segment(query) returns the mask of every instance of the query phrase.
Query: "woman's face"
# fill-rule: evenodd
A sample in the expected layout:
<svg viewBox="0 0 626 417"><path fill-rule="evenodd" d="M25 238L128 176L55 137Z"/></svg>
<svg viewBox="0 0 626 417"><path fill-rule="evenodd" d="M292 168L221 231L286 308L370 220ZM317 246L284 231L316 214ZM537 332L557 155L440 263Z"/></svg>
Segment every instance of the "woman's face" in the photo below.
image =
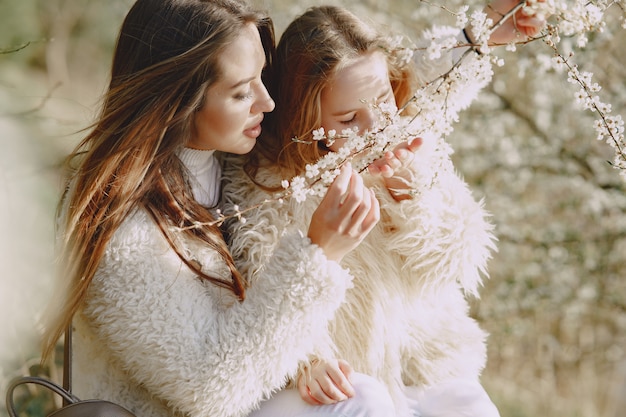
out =
<svg viewBox="0 0 626 417"><path fill-rule="evenodd" d="M320 97L322 125L326 132L333 130L339 133L346 129L356 127L360 133L372 127L378 118L376 110L371 107L372 103L380 103L385 102L396 103L389 78L386 57L381 52L375 51L361 56L353 60L337 71L332 81L323 89ZM330 146L331 150L336 151L342 146L344 141L338 140Z"/></svg>
<svg viewBox="0 0 626 417"><path fill-rule="evenodd" d="M226 47L220 57L218 63L222 74L220 79L207 89L203 105L194 116L192 136L188 146L195 149L220 151L239 154L245 154L251 150L261 132L261 124L264 112L271 112L274 108L274 103L261 80L261 74L265 64L265 55L258 30L254 24L248 24L235 41Z"/></svg>

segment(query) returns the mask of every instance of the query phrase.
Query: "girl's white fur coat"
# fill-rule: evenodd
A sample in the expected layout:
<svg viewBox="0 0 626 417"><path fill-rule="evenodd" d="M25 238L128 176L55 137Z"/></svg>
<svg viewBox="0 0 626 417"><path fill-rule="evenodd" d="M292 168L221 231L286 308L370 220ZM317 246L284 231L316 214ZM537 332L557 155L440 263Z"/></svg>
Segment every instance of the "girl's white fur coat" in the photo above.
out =
<svg viewBox="0 0 626 417"><path fill-rule="evenodd" d="M329 328L333 343L328 345L316 335L309 337L309 344L315 347L318 356L334 355L348 361L355 370L378 378L387 385L396 402L398 416L404 415L406 408L404 386L426 387L452 379L478 379L486 361L485 334L469 315L466 294L477 295L482 276L486 276L486 264L494 247L492 228L482 204L474 199L466 184L455 172L449 157L449 149L443 141L426 140L416 155L420 163L413 184L418 192L414 199L396 203L380 180L365 175L366 182L374 189L381 204L381 221L357 248L344 257L341 264L352 273L354 287L348 291L346 299L337 312ZM263 203L273 197L251 181L243 171L237 158L226 159L224 201L243 208L260 204L259 208L245 214L246 222L233 221L230 228L231 250L241 269L255 283L263 279L263 260L270 257L285 233L306 232L312 215L321 200L311 195L303 204L292 199ZM256 179L262 184L277 185L282 180L272 170L261 169Z"/></svg>
<svg viewBox="0 0 626 417"><path fill-rule="evenodd" d="M426 387L454 379L478 380L486 361L486 334L470 316L466 295L477 296L482 277L487 277L486 264L495 248L492 225L482 203L475 200L467 185L454 169L450 157L452 150L442 138L423 138L424 142L415 157L418 161L413 186L417 192L414 199L395 202L380 180L365 175L366 183L374 189L381 204L381 221L357 248L346 256L341 263L354 277L353 284L330 326L331 346L313 334L308 340L319 356L331 355L348 361L355 370L379 378L387 385L396 403L398 416L408 415L404 386ZM312 215L321 198L311 196L302 204L291 198L282 203L262 203L274 197L253 183L242 170L241 158L231 157L225 162L223 198L226 203L244 208L260 204L259 208L245 214L246 222L232 222L230 232L231 250L241 269L255 282L262 280L263 260L271 256L284 234L296 231L306 233ZM434 62L423 55L413 57L423 84L446 72L464 51L456 50ZM467 78L449 97L449 111L459 111L468 106L491 77L489 73L479 80ZM272 169L262 168L255 179L263 185L278 186L282 179ZM430 36L454 36L456 28L435 28ZM466 62L473 62L471 55Z"/></svg>
<svg viewBox="0 0 626 417"><path fill-rule="evenodd" d="M381 202L381 221L357 248L346 256L341 263L354 277L353 284L330 326L333 344L327 345L315 335L308 336L308 343L316 348L317 355L330 355L347 360L355 370L381 379L389 388L397 403L399 416L405 408L403 390L404 385L424 387L454 378L477 379L486 363L485 334L468 314L467 294L476 294L494 243L491 225L481 203L476 202L464 181L455 173L446 151L426 143L415 157L424 163L414 183L420 193L414 199L396 202L382 184L371 178L366 178ZM270 257L285 233L307 232L310 219L321 199L310 195L303 204L289 198L281 204L276 202L261 204L260 208L245 213L246 223L234 221L231 225L231 250L240 267L253 281L253 285L262 280L264 269L262 260ZM233 158L226 162L224 200L243 209L273 198L249 180ZM263 168L257 178L262 184L280 184L281 178Z"/></svg>

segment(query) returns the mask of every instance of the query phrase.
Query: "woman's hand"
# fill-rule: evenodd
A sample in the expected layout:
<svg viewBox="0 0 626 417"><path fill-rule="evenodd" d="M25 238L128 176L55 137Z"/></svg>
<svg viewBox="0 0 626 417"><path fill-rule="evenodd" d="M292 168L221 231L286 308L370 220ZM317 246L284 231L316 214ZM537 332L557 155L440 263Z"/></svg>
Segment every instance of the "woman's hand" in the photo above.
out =
<svg viewBox="0 0 626 417"><path fill-rule="evenodd" d="M309 404L313 405L332 404L342 401L354 396L355 392L349 379L352 369L346 361L339 359L329 361L323 360L317 360L313 361L308 371L299 376L297 382L297 387L303 400Z"/></svg>
<svg viewBox="0 0 626 417"><path fill-rule="evenodd" d="M319 206L313 214L309 228L308 235L312 242L322 248L328 258L339 262L343 256L355 248L373 228L380 219L380 208L379 203L372 191L364 185L361 176L351 168L351 164L346 164L329 188Z"/></svg>
<svg viewBox="0 0 626 417"><path fill-rule="evenodd" d="M422 144L421 138L416 138L400 144L392 151L386 152L384 156L369 165L368 170L371 175L379 175L383 177L385 185L395 200L399 201L411 198L410 194L412 179L412 164L417 163L415 154Z"/></svg>
<svg viewBox="0 0 626 417"><path fill-rule="evenodd" d="M511 17L492 33L488 43L493 44L506 44L515 41L525 41L537 35L544 28L546 23L545 19L537 16L529 16L521 8ZM495 0L485 8L485 13L495 24L505 15L516 6L522 2L521 0Z"/></svg>

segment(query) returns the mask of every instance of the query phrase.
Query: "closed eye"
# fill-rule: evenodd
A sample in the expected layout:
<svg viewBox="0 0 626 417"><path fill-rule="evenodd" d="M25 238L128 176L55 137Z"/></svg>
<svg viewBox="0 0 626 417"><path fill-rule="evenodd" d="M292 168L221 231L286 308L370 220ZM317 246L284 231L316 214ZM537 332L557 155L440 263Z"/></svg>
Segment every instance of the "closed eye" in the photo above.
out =
<svg viewBox="0 0 626 417"><path fill-rule="evenodd" d="M390 102L394 99L393 92L390 88L389 91L388 89L385 93L378 97L377 102L378 103Z"/></svg>
<svg viewBox="0 0 626 417"><path fill-rule="evenodd" d="M248 100L252 98L252 91L244 93L235 95L235 99L243 101Z"/></svg>
<svg viewBox="0 0 626 417"><path fill-rule="evenodd" d="M355 112L349 120L344 120L340 121L340 123L348 125L353 123L355 121L356 117L356 113Z"/></svg>

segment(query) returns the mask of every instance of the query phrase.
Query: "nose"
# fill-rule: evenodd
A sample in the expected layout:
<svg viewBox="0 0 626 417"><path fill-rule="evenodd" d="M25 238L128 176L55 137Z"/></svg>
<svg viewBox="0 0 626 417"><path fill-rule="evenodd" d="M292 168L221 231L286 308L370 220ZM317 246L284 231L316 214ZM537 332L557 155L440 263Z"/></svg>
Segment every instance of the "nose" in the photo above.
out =
<svg viewBox="0 0 626 417"><path fill-rule="evenodd" d="M368 109L364 114L361 120L362 123L360 124L359 129L359 133L361 134L365 132L365 130L371 129L375 124L379 117L377 112L373 109Z"/></svg>
<svg viewBox="0 0 626 417"><path fill-rule="evenodd" d="M265 113L273 111L275 107L275 103L269 94L264 84L260 83L259 90L256 96L256 99L254 105L253 112L261 112Z"/></svg>

